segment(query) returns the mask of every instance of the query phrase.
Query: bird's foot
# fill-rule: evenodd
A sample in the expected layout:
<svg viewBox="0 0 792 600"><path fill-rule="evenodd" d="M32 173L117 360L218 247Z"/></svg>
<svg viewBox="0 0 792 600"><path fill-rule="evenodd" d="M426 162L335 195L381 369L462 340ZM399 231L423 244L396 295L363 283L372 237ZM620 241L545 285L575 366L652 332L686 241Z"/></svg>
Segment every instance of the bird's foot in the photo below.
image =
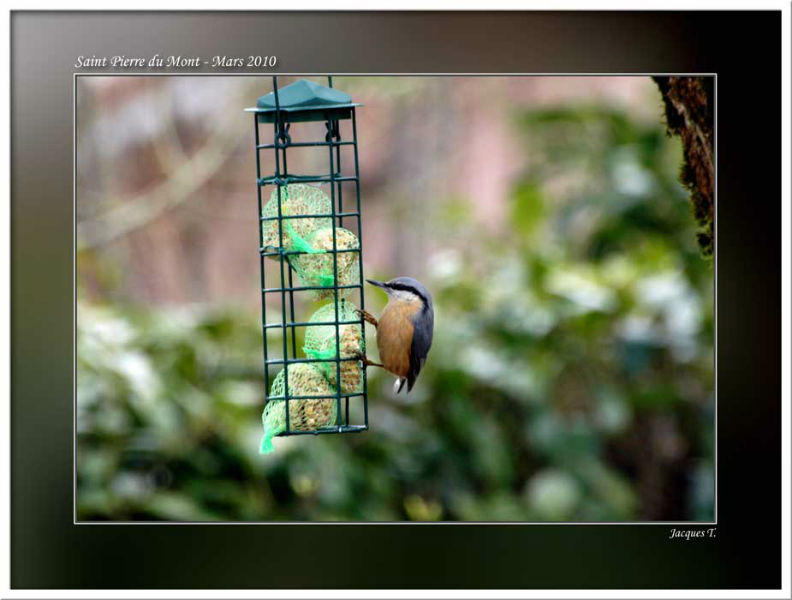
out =
<svg viewBox="0 0 792 600"><path fill-rule="evenodd" d="M362 362L363 366L366 367L370 366L383 367L384 369L384 365L369 360L363 352L359 352L353 357Z"/></svg>
<svg viewBox="0 0 792 600"><path fill-rule="evenodd" d="M376 318L371 315L371 314L364 310L356 309L355 311L358 316L363 318L363 320L371 324L375 327L379 326Z"/></svg>

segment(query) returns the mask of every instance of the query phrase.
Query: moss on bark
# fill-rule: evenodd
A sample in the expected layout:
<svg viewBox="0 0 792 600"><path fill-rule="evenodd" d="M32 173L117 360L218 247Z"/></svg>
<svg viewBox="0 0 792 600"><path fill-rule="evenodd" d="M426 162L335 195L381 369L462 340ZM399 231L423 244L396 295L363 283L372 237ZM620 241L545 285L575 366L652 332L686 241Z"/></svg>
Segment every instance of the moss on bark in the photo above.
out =
<svg viewBox="0 0 792 600"><path fill-rule="evenodd" d="M715 177L713 129L714 123L714 80L710 77L653 77L663 96L668 134L680 136L683 145L684 159L680 174L680 180L689 191L693 216L698 226L697 239L702 255L707 258L712 258L715 241L714 216L714 189Z"/></svg>

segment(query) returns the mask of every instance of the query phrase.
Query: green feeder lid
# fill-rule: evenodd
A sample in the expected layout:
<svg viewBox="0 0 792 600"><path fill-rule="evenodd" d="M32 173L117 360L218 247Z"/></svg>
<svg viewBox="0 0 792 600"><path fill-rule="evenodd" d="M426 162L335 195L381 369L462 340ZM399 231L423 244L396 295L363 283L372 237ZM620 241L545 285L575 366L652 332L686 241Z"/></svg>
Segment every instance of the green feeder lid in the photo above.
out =
<svg viewBox="0 0 792 600"><path fill-rule="evenodd" d="M330 120L347 119L351 117L351 109L359 104L353 103L351 97L342 91L302 79L295 82L279 90L278 95L279 108L285 115L285 119L289 122L320 121ZM276 109L275 94L273 92L259 98L255 108L250 108L245 110L258 113L259 122L274 122Z"/></svg>

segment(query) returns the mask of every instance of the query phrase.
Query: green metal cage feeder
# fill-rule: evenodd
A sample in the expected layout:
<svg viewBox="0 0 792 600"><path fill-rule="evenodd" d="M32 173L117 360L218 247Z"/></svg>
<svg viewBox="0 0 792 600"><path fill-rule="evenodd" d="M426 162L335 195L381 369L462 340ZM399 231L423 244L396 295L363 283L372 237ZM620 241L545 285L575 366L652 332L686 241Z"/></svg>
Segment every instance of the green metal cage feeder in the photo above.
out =
<svg viewBox="0 0 792 600"><path fill-rule="evenodd" d="M302 79L279 90L277 77L273 77L273 92L259 98L256 107L245 109L254 115L259 230L264 369L267 398L262 417L265 434L261 452L270 451L272 436L360 432L368 429L367 385L366 370L356 355L365 353L365 326L360 311L364 310L361 207L357 135L355 110L358 105L348 95L332 87L332 76L326 86ZM291 173L288 168L288 150L301 147L327 147L328 172L312 175ZM291 135L292 124L325 122L324 140L293 142ZM295 316L295 294L310 294L314 300L330 300L308 319ZM270 295L280 296L280 322L267 323L267 300ZM270 176L261 176L261 151L274 150L275 172ZM268 285L265 274L265 260L277 261L279 278ZM345 145L353 148L353 170L342 171L342 149ZM272 143L261 143L262 124L272 124ZM340 121L351 120L351 139L342 139ZM343 183L354 187L354 206L344 196ZM298 349L296 328L305 328L305 346ZM273 329L281 332L279 343L270 345L267 334ZM356 222L358 237L343 227L345 218ZM363 404L353 419L350 409L350 399ZM270 377L270 367L283 367L274 379ZM264 204L263 189L272 189L269 201ZM357 292L357 306L347 297Z"/></svg>

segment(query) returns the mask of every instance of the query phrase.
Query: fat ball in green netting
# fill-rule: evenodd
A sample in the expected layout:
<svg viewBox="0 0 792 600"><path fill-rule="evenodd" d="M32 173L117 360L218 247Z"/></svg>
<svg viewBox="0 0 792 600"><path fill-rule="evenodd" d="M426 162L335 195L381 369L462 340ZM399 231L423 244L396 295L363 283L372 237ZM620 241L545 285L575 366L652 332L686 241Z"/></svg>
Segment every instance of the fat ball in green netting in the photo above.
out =
<svg viewBox="0 0 792 600"><path fill-rule="evenodd" d="M305 286L328 288L314 291L314 297L318 300L334 298L334 292L333 227L319 229L309 236L306 241L310 249L308 254L291 255L290 263ZM350 252L336 252L338 281L339 286L351 285L359 283L359 251ZM353 233L339 226L335 229L336 243L336 250L358 250L360 246L358 239ZM339 289L339 298L349 295L353 288Z"/></svg>
<svg viewBox="0 0 792 600"><path fill-rule="evenodd" d="M336 424L337 404L334 390L322 373L311 364L297 363L288 366L288 387L289 397L298 396L327 396L322 398L310 399L292 399L288 401L289 411L289 429L296 431L311 431ZM285 390L285 368L275 377L270 392L270 399L265 406L262 414L263 436L259 453L264 454L273 451L272 438L277 435L286 431Z"/></svg>
<svg viewBox="0 0 792 600"><path fill-rule="evenodd" d="M330 362L311 363L325 376L331 386L335 387L338 374L337 364L334 360L336 356L336 325L310 325L306 326L305 341L303 350L308 357L318 359L326 359ZM352 358L365 355L365 343L360 322L354 324L348 323L338 325L340 354L341 358ZM360 360L340 361L341 394L353 394L362 391L363 367ZM335 301L320 307L311 317L308 323L335 323ZM360 320L357 308L352 302L340 300L338 304L338 322Z"/></svg>
<svg viewBox="0 0 792 600"><path fill-rule="evenodd" d="M294 218L282 219L282 240L279 242L279 227L277 219L263 222L263 246L277 249L282 246L285 251L312 251L307 241L318 229L333 227L331 215L332 209L331 200L320 188L304 184L289 184L280 188L281 216L291 216L305 215L305 218ZM262 218L278 217L278 191L277 186L272 192L268 201L262 210ZM328 217L312 217L307 215L328 215Z"/></svg>

